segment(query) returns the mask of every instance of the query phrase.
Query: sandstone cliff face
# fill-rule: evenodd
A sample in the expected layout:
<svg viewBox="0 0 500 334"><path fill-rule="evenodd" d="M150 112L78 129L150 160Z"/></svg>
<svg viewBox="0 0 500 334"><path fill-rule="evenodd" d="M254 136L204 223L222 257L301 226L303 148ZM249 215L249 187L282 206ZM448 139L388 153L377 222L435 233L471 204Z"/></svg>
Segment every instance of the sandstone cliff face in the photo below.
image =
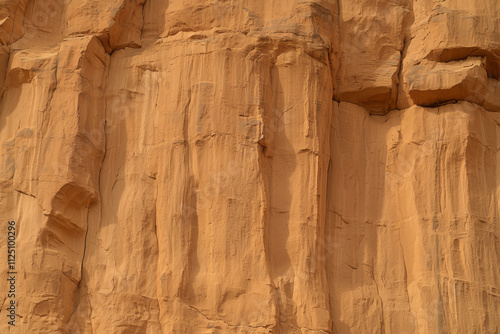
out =
<svg viewBox="0 0 500 334"><path fill-rule="evenodd" d="M500 329L500 179L500 2L493 0L397 0L392 2L367 0L264 1L156 0L0 0L0 173L1 333L498 333ZM7 226L16 220L16 327L8 324L9 289L7 259Z"/></svg>

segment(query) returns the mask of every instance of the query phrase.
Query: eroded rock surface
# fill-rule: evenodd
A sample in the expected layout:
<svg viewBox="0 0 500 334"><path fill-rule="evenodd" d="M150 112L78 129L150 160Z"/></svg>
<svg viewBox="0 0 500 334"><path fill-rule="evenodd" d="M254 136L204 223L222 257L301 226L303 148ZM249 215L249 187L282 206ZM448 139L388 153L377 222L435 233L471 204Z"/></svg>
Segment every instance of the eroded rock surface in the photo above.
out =
<svg viewBox="0 0 500 334"><path fill-rule="evenodd" d="M492 0L459 1L403 0L380 2L365 0L265 1L147 0L0 0L0 247L1 259L7 259L7 221L16 220L16 327L8 325L8 266L2 261L0 333L498 333L500 329L500 225L499 221L500 129L500 3Z"/></svg>

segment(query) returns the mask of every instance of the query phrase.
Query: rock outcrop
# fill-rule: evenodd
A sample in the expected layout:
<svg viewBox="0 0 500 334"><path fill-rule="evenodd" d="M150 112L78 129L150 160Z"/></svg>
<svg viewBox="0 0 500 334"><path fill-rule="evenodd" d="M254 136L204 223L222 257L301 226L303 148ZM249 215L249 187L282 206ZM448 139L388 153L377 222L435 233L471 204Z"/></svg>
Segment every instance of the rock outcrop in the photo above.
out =
<svg viewBox="0 0 500 334"><path fill-rule="evenodd" d="M383 3L371 0L256 1L160 0L0 0L0 251L3 261L0 270L0 333L498 333L500 329L500 2L492 0L398 0ZM15 220L15 248L9 243L8 229ZM10 276L15 275L15 297L11 293ZM15 268L6 253L15 249Z"/></svg>

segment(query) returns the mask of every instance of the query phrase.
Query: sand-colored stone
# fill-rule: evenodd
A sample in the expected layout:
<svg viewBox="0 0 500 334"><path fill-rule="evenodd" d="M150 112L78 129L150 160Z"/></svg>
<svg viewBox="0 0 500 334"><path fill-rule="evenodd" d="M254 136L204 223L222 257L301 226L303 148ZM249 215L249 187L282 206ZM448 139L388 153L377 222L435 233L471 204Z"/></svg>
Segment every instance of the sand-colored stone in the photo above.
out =
<svg viewBox="0 0 500 334"><path fill-rule="evenodd" d="M409 92L414 104L426 106L432 106L441 103L457 100L465 100L480 104L484 102L487 89L488 79L487 74L482 59L477 57L473 57L462 61L451 61L445 63L424 61L420 64L413 67L407 75L409 86Z"/></svg>
<svg viewBox="0 0 500 334"><path fill-rule="evenodd" d="M396 107L399 75L405 43L407 26L412 15L411 10L411 1L405 0L400 0L389 2L378 2L370 0L358 0L354 1L339 1L339 21L338 26L340 38L340 45L332 45L338 52L339 66L335 88L335 100L340 101L347 101L361 105L376 113L384 113Z"/></svg>
<svg viewBox="0 0 500 334"><path fill-rule="evenodd" d="M500 183L499 2L488 0L411 1L331 0L300 1L122 0L55 0L13 1L0 1L0 230L0 302L0 333L419 333L498 333L500 329ZM7 324L7 221L17 221L16 327Z"/></svg>

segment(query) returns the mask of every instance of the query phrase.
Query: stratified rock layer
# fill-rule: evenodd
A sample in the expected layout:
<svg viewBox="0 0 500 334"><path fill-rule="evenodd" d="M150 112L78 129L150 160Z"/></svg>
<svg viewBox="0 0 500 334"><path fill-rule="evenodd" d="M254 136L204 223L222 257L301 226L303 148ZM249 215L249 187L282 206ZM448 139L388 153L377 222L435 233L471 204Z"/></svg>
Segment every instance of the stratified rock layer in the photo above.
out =
<svg viewBox="0 0 500 334"><path fill-rule="evenodd" d="M17 221L16 327L9 326L6 309L9 304L6 260L0 269L1 333L498 333L500 329L500 225L499 221L500 171L500 2L489 0L460 1L400 0L385 3L369 0L263 1L147 0L0 0L0 236L0 254L7 260L7 221Z"/></svg>

